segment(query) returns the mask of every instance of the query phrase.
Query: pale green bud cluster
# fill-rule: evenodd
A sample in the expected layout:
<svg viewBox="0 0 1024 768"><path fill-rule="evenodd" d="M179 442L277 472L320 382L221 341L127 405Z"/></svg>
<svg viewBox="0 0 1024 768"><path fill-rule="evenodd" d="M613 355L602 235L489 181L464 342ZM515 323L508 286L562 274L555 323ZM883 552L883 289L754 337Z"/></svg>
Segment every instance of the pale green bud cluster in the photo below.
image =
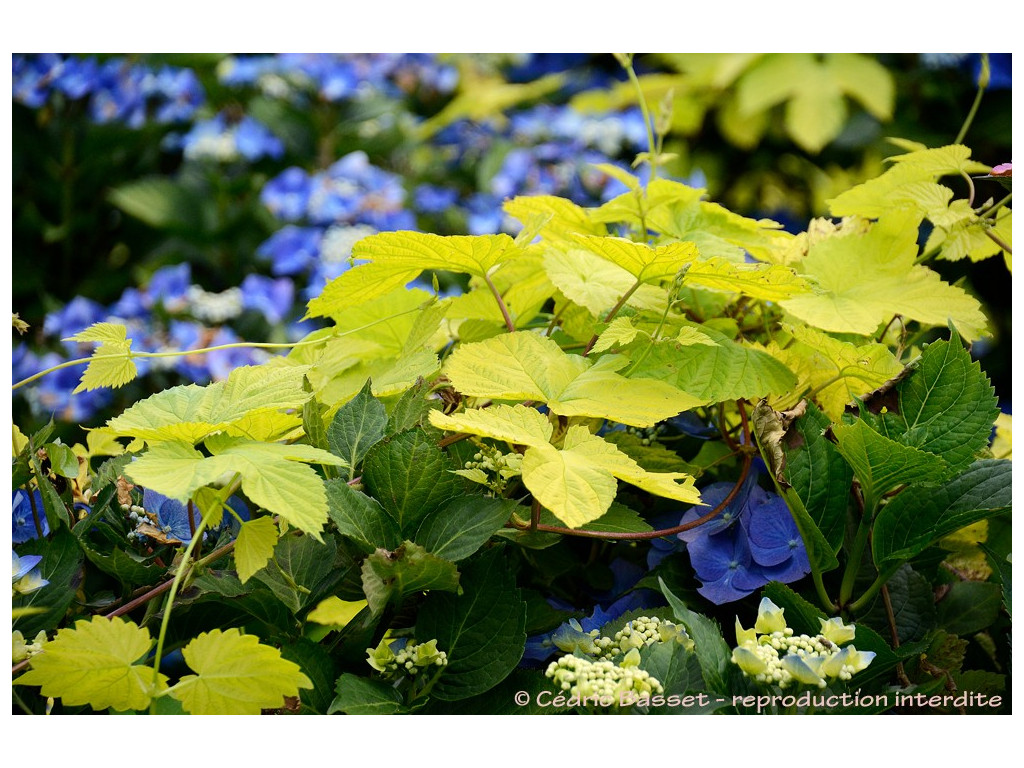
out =
<svg viewBox="0 0 1024 768"><path fill-rule="evenodd" d="M672 642L680 644L688 651L693 651L694 643L682 626L656 616L654 617L641 616L629 622L612 637L598 637L593 641L599 651L596 655L600 658L609 658L625 654L635 648L637 649L657 643Z"/></svg>
<svg viewBox="0 0 1024 768"><path fill-rule="evenodd" d="M615 707L626 693L644 696L663 694L664 689L661 683L647 672L638 668L640 661L639 651L634 648L617 664L609 660L593 661L585 657L566 655L551 663L545 671L546 677L552 679L561 690L569 693L570 697L584 700L611 701Z"/></svg>
<svg viewBox="0 0 1024 768"><path fill-rule="evenodd" d="M20 630L15 630L12 634L12 659L13 663L17 663L31 657L42 651L42 646L47 640L46 632L43 630L39 631L33 639L31 643L27 642Z"/></svg>
<svg viewBox="0 0 1024 768"><path fill-rule="evenodd" d="M662 430L661 425L656 425L651 427L637 427L629 426L625 429L627 433L635 435L640 438L640 441L643 446L649 446L654 442Z"/></svg>
<svg viewBox="0 0 1024 768"><path fill-rule="evenodd" d="M422 643L418 643L411 637L404 646L396 651L392 651L391 644L387 639L382 639L377 648L367 648L368 664L387 678L394 678L400 675L414 676L426 668L447 666L448 661L446 653L437 649L437 639Z"/></svg>
<svg viewBox="0 0 1024 768"><path fill-rule="evenodd" d="M508 481L512 478L522 475L522 455L515 452L503 453L494 446L482 445L472 459L464 463L464 469L455 472L471 480L487 486L498 493L503 492Z"/></svg>
<svg viewBox="0 0 1024 768"><path fill-rule="evenodd" d="M845 624L839 619L821 620L822 632L816 636L798 635L784 623L783 610L764 597L759 608L758 618L753 629L744 629L737 618L736 624L737 646L733 651L732 661L738 665L745 675L765 684L772 684L785 688L794 681L822 688L826 687L828 678L846 681L870 664L875 654L871 652L860 652L853 646L839 648L840 644L852 641L855 636L855 626Z"/></svg>

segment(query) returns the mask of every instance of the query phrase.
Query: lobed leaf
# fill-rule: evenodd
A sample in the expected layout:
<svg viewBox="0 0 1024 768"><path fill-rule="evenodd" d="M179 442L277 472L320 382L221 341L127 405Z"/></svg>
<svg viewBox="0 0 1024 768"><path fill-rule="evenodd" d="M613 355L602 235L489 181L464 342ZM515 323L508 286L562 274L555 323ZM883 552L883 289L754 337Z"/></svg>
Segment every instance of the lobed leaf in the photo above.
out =
<svg viewBox="0 0 1024 768"><path fill-rule="evenodd" d="M89 704L95 711L110 708L121 710L140 710L148 707L153 695L166 688L167 676L155 674L152 668L136 664L150 649L153 643L148 630L118 617L110 618L94 617L75 622L74 629L59 629L55 638L44 645L44 652L33 657L30 670L15 680L15 684L41 686L41 695L59 698L68 706Z"/></svg>
<svg viewBox="0 0 1024 768"><path fill-rule="evenodd" d="M191 714L204 715L219 714L254 715L264 708L281 708L285 697L298 697L299 688L312 688L313 684L297 664L283 658L278 650L260 643L257 637L233 628L223 631L218 629L202 633L185 646L183 653L186 664L198 674L184 676L168 691Z"/></svg>

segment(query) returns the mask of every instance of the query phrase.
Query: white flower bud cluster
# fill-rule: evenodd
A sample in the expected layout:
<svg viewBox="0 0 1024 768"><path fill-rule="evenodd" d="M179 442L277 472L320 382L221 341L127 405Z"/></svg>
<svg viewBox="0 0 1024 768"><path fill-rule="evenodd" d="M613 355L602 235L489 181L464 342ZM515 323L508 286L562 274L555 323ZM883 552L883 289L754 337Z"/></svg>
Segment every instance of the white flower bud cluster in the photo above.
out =
<svg viewBox="0 0 1024 768"><path fill-rule="evenodd" d="M402 675L414 676L423 669L429 667L445 667L448 663L446 652L437 650L435 639L422 643L418 643L411 637L404 646L395 653L386 640L382 640L376 649L367 648L367 662L387 678L393 678Z"/></svg>
<svg viewBox="0 0 1024 768"><path fill-rule="evenodd" d="M326 263L341 263L347 261L351 258L354 245L361 240L372 235L377 234L377 230L371 226L360 224L350 226L341 224L331 226L325 233L322 239L320 248L322 260Z"/></svg>
<svg viewBox="0 0 1024 768"><path fill-rule="evenodd" d="M625 430L629 433L635 435L640 438L640 441L643 446L649 446L655 441L658 435L663 430L659 424L654 426L645 428L628 426Z"/></svg>
<svg viewBox="0 0 1024 768"><path fill-rule="evenodd" d="M654 617L642 616L632 620L612 637L600 637L595 639L595 645L599 648L598 657L606 659L625 654L633 649L652 645L661 642L676 642L682 645L688 650L692 650L693 642L682 626L656 616Z"/></svg>
<svg viewBox="0 0 1024 768"><path fill-rule="evenodd" d="M191 313L199 320L212 323L221 323L238 316L242 311L243 298L241 289L236 286L219 293L208 292L197 285L191 285L188 289L186 296Z"/></svg>
<svg viewBox="0 0 1024 768"><path fill-rule="evenodd" d="M619 665L609 660L592 661L584 657L565 655L550 664L545 672L546 677L551 678L562 691L569 692L571 698L587 699L614 702L613 706L619 702L623 694L629 692L647 696L665 693L662 684L647 672L635 667L639 662L639 652L634 648Z"/></svg>
<svg viewBox="0 0 1024 768"><path fill-rule="evenodd" d="M503 492L509 479L522 474L522 455L514 452L503 453L493 446L483 445L471 460L465 462L463 470L457 472L473 481L487 486L498 493Z"/></svg>

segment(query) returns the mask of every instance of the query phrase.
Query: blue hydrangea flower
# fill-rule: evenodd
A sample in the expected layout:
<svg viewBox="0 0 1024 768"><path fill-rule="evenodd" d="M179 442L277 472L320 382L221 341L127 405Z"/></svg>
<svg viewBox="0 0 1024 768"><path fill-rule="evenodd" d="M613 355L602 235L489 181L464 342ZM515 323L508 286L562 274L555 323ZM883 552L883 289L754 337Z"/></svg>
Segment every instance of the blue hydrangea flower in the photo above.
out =
<svg viewBox="0 0 1024 768"><path fill-rule="evenodd" d="M284 151L284 145L269 129L251 117L244 116L236 122L229 121L225 113L221 112L211 119L198 122L180 141L185 158L196 160L206 159L229 162L242 158L254 162L264 157L280 158Z"/></svg>
<svg viewBox="0 0 1024 768"><path fill-rule="evenodd" d="M323 232L321 228L302 227L287 225L272 235L257 248L256 255L271 262L271 270L274 275L295 275L305 272L316 264L319 258Z"/></svg>
<svg viewBox="0 0 1024 768"><path fill-rule="evenodd" d="M29 499L28 492L22 489L17 489L12 492L12 543L22 543L37 538L38 533L32 507L32 501L34 501L43 535L48 535L50 531L45 514L41 495L38 490L34 491L32 500Z"/></svg>
<svg viewBox="0 0 1024 768"><path fill-rule="evenodd" d="M653 567L670 554L681 549L684 542L696 575L703 585L697 591L717 605L742 598L771 581L792 583L811 571L805 547L784 500L776 494L763 489L757 481L765 471L763 461L756 459L746 480L730 504L713 520L679 534L673 539L664 539L653 542L648 554L648 566ZM695 521L723 502L733 487L733 483L724 482L709 485L700 491L706 507L692 507L683 514L680 524Z"/></svg>
<svg viewBox="0 0 1024 768"><path fill-rule="evenodd" d="M12 582L14 594L28 594L36 591L50 583L44 578L34 569L42 562L42 556L36 555L27 555L20 557L12 549Z"/></svg>
<svg viewBox="0 0 1024 768"><path fill-rule="evenodd" d="M186 546L191 542L192 532L189 522L187 506L179 501L169 498L147 488L143 495L143 508L149 513L157 515L161 531L169 538L176 539ZM194 517L198 523L197 513L194 513Z"/></svg>
<svg viewBox="0 0 1024 768"><path fill-rule="evenodd" d="M294 302L295 288L293 281L286 277L274 279L250 273L243 281L241 286L243 307L247 309L253 309L263 314L270 324L280 323L291 311Z"/></svg>
<svg viewBox="0 0 1024 768"><path fill-rule="evenodd" d="M289 167L265 184L261 192L260 201L279 219L289 222L300 221L305 215L312 190L312 181L305 171L297 167Z"/></svg>

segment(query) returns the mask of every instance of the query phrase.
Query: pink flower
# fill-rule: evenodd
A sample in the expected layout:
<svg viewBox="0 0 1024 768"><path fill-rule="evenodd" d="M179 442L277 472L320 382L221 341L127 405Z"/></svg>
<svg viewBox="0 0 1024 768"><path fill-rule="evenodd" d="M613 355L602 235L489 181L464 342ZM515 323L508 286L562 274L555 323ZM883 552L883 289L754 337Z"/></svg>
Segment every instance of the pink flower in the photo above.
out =
<svg viewBox="0 0 1024 768"><path fill-rule="evenodd" d="M993 167L990 173L991 176L1012 177L1012 163L1005 163Z"/></svg>

